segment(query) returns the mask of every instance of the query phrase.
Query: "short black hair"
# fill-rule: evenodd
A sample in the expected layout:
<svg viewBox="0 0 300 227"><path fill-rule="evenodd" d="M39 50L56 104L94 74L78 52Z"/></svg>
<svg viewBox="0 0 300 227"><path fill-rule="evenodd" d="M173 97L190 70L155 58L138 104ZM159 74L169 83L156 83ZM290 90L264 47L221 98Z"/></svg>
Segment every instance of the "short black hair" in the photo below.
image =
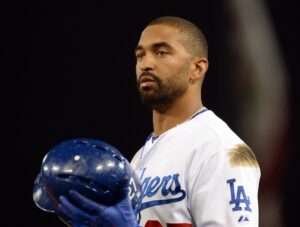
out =
<svg viewBox="0 0 300 227"><path fill-rule="evenodd" d="M208 46L206 38L202 31L196 25L189 21L185 19L179 17L169 16L163 16L165 17L160 17L155 19L148 24L148 26L153 25L158 25L158 24L170 26L177 28L183 35L182 39L180 40L189 53L193 56L206 57L207 59L208 53Z"/></svg>

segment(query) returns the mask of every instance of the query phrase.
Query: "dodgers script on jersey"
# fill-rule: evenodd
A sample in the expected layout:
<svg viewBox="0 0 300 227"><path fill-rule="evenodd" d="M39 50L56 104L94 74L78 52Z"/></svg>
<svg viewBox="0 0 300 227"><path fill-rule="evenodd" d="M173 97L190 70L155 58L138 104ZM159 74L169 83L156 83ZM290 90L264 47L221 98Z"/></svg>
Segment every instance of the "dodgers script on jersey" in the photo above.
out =
<svg viewBox="0 0 300 227"><path fill-rule="evenodd" d="M165 132L157 138L148 138L145 144L136 154L131 163L142 183L142 191L139 209L141 216L140 225L147 227L159 227L163 226L174 227L207 226L211 227L230 226L245 226L258 227L258 191L260 175L260 169L252 151L227 125L210 110L202 109L202 113L179 125Z"/></svg>

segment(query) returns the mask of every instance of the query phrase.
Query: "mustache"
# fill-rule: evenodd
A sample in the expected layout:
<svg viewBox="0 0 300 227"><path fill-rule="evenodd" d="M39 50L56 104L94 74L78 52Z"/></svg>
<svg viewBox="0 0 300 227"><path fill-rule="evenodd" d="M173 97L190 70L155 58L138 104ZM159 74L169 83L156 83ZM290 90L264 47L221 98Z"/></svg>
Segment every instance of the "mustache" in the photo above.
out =
<svg viewBox="0 0 300 227"><path fill-rule="evenodd" d="M151 77L155 82L160 83L161 81L161 79L155 74L148 72L145 72L141 73L141 74L138 80L138 84L140 84L141 79L146 76L149 77Z"/></svg>

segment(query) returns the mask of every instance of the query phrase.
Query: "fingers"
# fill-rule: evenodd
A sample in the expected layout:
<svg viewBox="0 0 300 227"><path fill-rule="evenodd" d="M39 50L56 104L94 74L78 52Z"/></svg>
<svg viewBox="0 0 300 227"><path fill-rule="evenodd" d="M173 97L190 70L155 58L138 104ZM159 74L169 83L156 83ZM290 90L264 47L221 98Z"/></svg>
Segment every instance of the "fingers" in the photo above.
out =
<svg viewBox="0 0 300 227"><path fill-rule="evenodd" d="M97 203L91 200L74 190L70 190L70 196L79 207L90 214L100 214L104 212L107 207L107 206Z"/></svg>
<svg viewBox="0 0 300 227"><path fill-rule="evenodd" d="M89 227L89 225L80 223L72 223L72 227Z"/></svg>
<svg viewBox="0 0 300 227"><path fill-rule="evenodd" d="M58 208L62 205L58 205L55 210L55 212L60 220L66 225L70 227L71 225L71 219L64 213L66 212L64 212L60 209Z"/></svg>
<svg viewBox="0 0 300 227"><path fill-rule="evenodd" d="M71 216L73 215L69 214L69 212L60 204L59 204L57 209L55 211L59 217L65 224L70 225L71 223Z"/></svg>
<svg viewBox="0 0 300 227"><path fill-rule="evenodd" d="M73 204L64 196L60 196L59 199L61 203L58 207L59 212L63 214L63 216L66 216L73 221L83 221L81 222L87 221L91 221L92 219L92 217L88 214L82 210L77 207Z"/></svg>

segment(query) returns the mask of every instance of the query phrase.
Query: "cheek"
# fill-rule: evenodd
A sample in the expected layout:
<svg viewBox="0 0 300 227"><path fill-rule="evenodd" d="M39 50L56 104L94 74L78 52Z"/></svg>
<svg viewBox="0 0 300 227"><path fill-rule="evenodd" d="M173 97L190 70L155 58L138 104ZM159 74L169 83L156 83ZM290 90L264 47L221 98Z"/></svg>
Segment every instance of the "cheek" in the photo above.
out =
<svg viewBox="0 0 300 227"><path fill-rule="evenodd" d="M171 63L173 62L167 61L163 61L165 62L159 62L157 65L156 69L156 73L162 76L163 77L168 77L172 76L177 69L178 65Z"/></svg>
<svg viewBox="0 0 300 227"><path fill-rule="evenodd" d="M135 69L136 77L137 81L141 72L140 71L140 69L139 71L137 64Z"/></svg>
<svg viewBox="0 0 300 227"><path fill-rule="evenodd" d="M186 66L185 59L184 59L177 57L170 57L166 59L163 61L159 63L161 63L160 65L162 69L168 70L173 72L178 71L183 67L185 67Z"/></svg>
<svg viewBox="0 0 300 227"><path fill-rule="evenodd" d="M187 69L185 64L184 66L182 63L177 62L173 64L166 64L160 68L160 73L166 77L171 77L179 75L184 76L183 73L183 71L185 75L187 73Z"/></svg>

